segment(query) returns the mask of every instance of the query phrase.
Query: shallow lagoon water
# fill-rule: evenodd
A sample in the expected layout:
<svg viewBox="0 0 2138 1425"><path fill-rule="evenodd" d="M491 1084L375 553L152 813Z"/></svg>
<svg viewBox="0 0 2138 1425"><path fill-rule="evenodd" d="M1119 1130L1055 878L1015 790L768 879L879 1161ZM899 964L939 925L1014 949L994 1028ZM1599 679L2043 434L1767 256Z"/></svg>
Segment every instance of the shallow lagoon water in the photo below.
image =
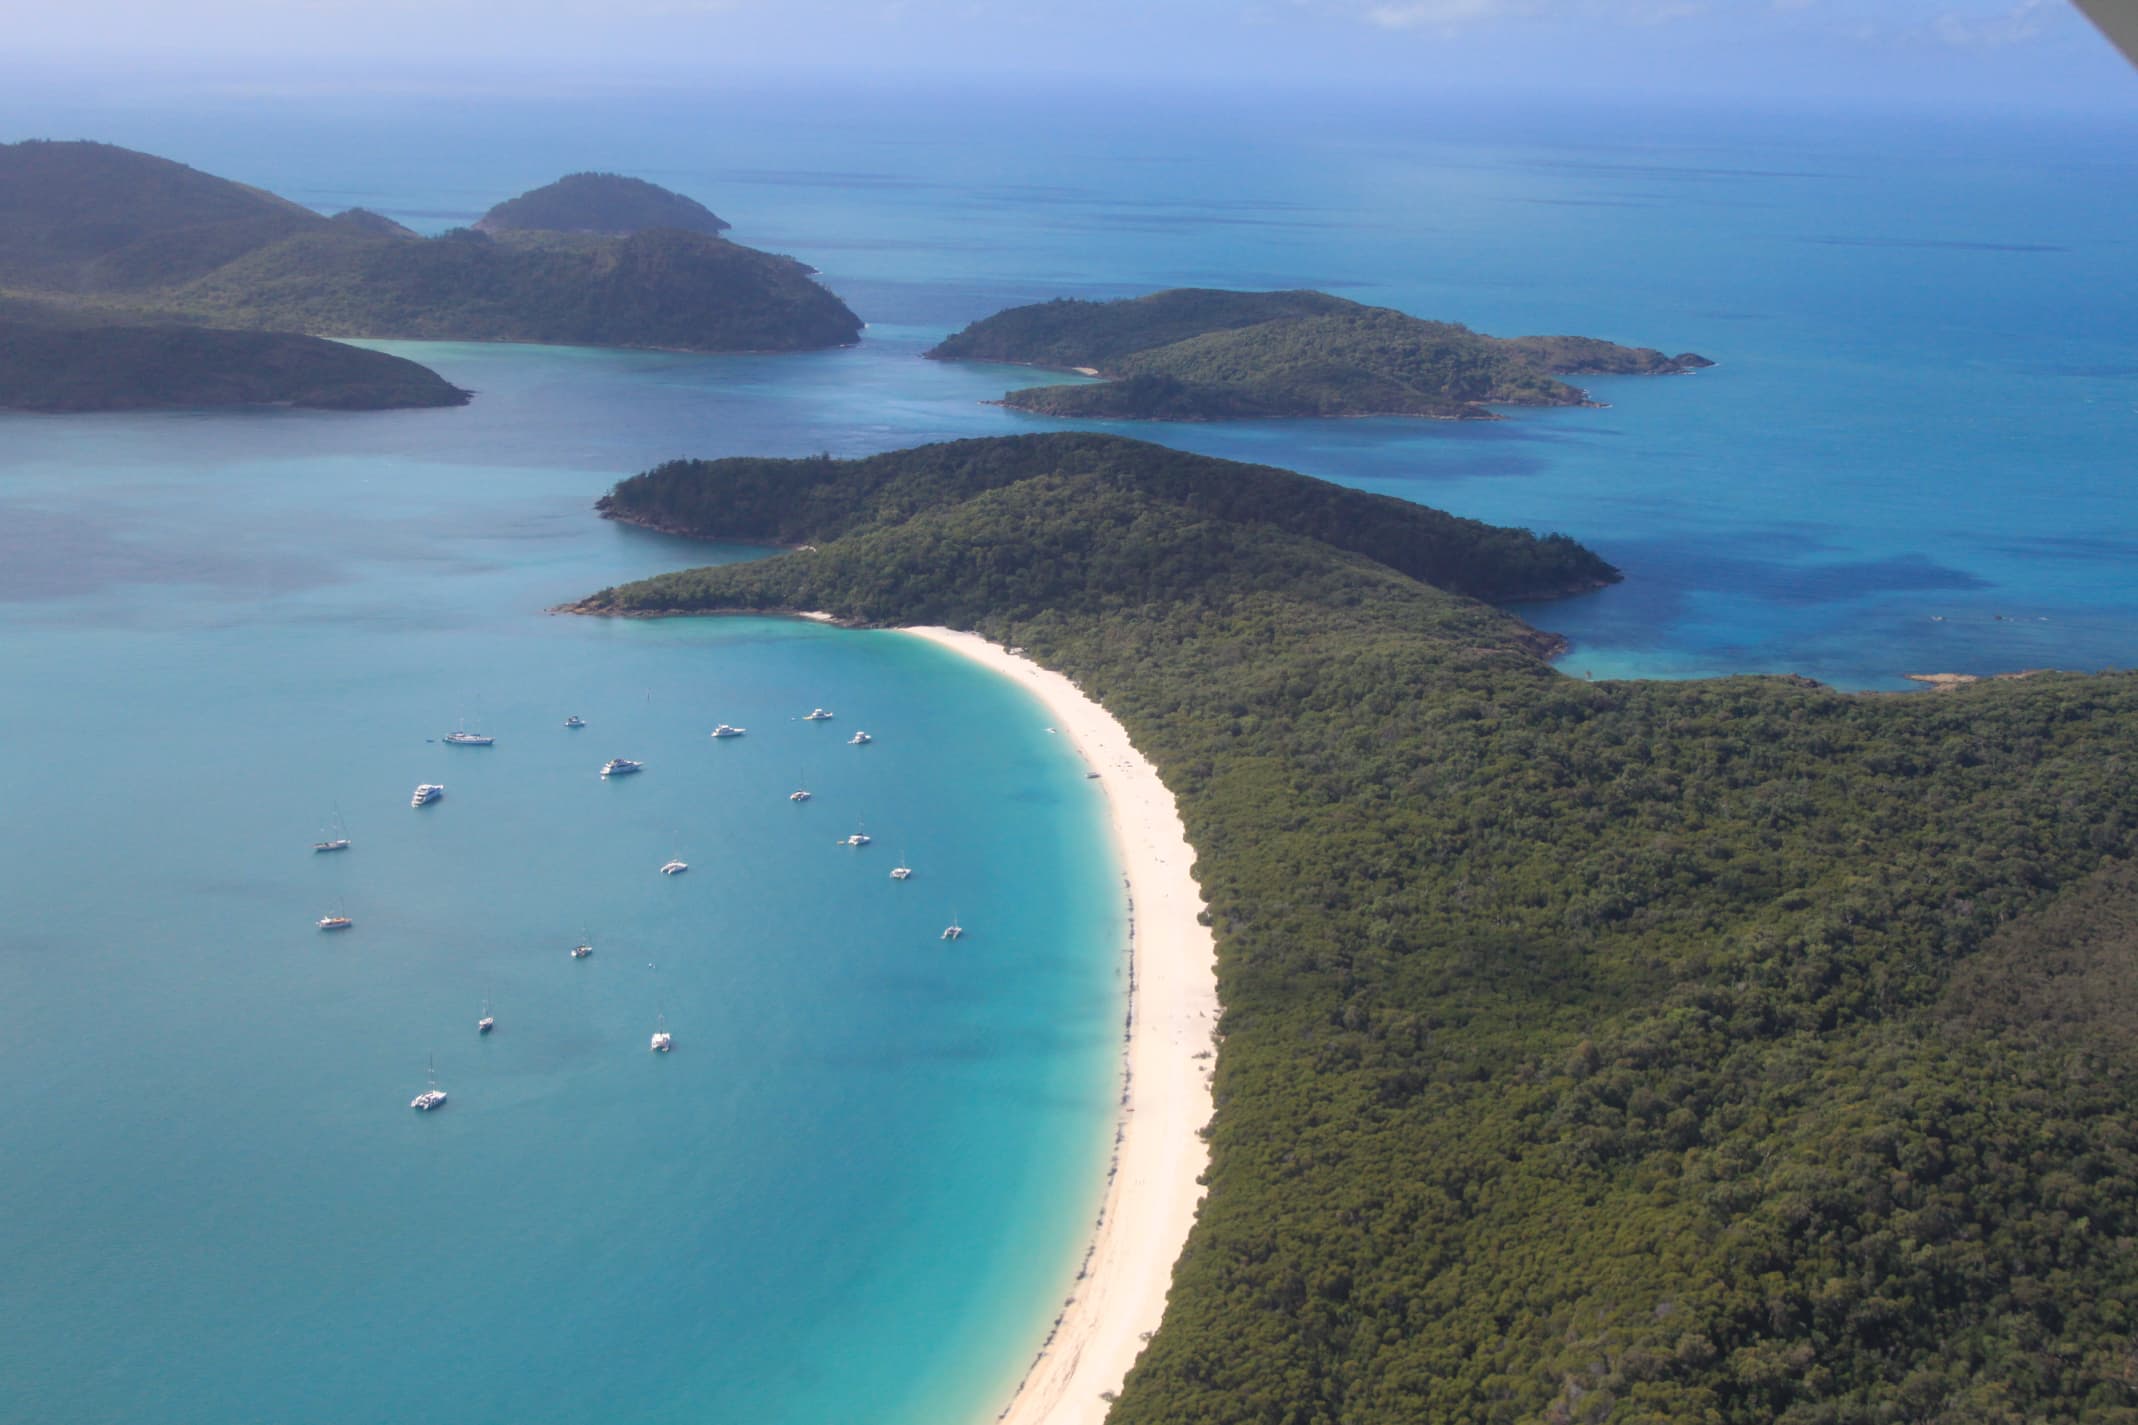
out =
<svg viewBox="0 0 2138 1425"><path fill-rule="evenodd" d="M1 828L0 1063L17 1089L0 1108L0 1419L917 1421L982 1416L1052 1315L1098 1191L1119 1038L1119 901L1095 791L1022 695L917 642L780 621L590 622L542 610L607 584L712 557L746 557L599 522L587 507L614 478L676 454L862 452L1045 426L982 403L1031 373L917 360L944 333L1007 302L1194 283L1321 287L1502 332L1561 329L1708 353L1723 365L1689 379L1594 382L1608 406L1461 425L1387 421L1118 429L1583 538L1630 576L1605 594L1522 611L1575 641L1564 667L1601 676L1790 670L1853 687L1903 687L1901 672L2130 664L2138 650L2138 353L2128 234L2138 230L2130 128L1854 124L1626 115L1479 120L1417 111L1153 110L1028 99L989 124L918 98L778 96L401 107L0 99L7 134L86 132L151 148L330 209L361 202L433 231L571 167L636 170L705 198L748 240L803 255L873 323L857 349L782 358L398 344L480 395L464 411L0 418ZM433 1052L452 1104L428 1119L406 1109ZM338 803L357 846L344 857L303 850ZM436 744L462 717L500 738L488 751ZM416 780L444 780L448 799L421 814L405 805ZM617 786L593 775L612 754L649 763ZM953 952L934 937L953 911L975 932ZM341 905L357 928L325 938L310 920ZM645 1051L656 1014L678 1035L673 1056ZM864 821L877 844L856 853L830 843Z"/></svg>

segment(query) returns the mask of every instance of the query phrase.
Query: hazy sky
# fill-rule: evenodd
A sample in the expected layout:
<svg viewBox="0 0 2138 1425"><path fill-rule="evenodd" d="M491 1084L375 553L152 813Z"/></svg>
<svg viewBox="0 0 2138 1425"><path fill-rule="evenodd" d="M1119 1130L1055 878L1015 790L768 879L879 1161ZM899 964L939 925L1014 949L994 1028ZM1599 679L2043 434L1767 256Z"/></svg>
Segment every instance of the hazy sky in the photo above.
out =
<svg viewBox="0 0 2138 1425"><path fill-rule="evenodd" d="M1416 89L1574 90L1653 98L1703 95L1981 101L2005 95L2021 103L2138 108L2138 80L2066 0L1076 0L441 0L0 0L0 28L15 59L221 72L234 79L325 68L418 82L518 69L573 83L822 69L902 79L927 75L1059 73L1231 83L1355 84Z"/></svg>

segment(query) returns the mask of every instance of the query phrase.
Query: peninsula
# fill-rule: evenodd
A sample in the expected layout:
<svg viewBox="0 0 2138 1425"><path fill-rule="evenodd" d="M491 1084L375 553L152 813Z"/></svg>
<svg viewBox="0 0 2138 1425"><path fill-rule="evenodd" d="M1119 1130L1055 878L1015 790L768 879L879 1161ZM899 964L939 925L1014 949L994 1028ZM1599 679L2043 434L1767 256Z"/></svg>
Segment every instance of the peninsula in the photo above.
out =
<svg viewBox="0 0 2138 1425"><path fill-rule="evenodd" d="M30 141L0 146L0 288L73 304L232 328L346 337L512 341L709 351L794 351L851 344L862 323L796 259L754 250L718 236L725 223L688 198L614 175L579 175L492 209L486 232L463 228L427 239L386 218L359 210L332 219L263 191L153 156L99 143Z"/></svg>
<svg viewBox="0 0 2138 1425"><path fill-rule="evenodd" d="M1262 292L1180 289L1112 302L1061 300L1010 309L966 327L925 354L933 359L1021 363L1103 378L1095 383L1046 385L1009 391L1002 402L1015 409L1053 416L1177 421L1387 415L1451 419L1493 419L1492 406L1563 406L1589 404L1587 393L1559 378L1574 375L1682 374L1713 364L1692 352L1675 356L1584 337L1497 338L1312 291Z"/></svg>
<svg viewBox="0 0 2138 1425"><path fill-rule="evenodd" d="M2115 1014L2138 958L2137 676L2045 674L1916 697L1846 695L1794 678L1592 684L1557 674L1526 624L1375 554L1339 499L1303 476L1249 482L1224 462L1178 467L1158 448L975 441L923 449L892 479L771 479L747 462L683 463L647 486L699 533L755 540L821 530L813 548L599 591L581 612L825 610L853 624L957 627L1063 675L1118 722L1176 800L1217 951L1221 1018L1205 1196L1170 1276L1164 1318L1112 1402L1071 1393L1020 1419L1152 1425L1273 1418L1383 1425L1462 1419L1707 1422L1891 1418L2080 1419L2124 1409L2138 1260L2138 1040ZM1484 586L1522 584L1527 545L1503 531L1469 577ZM1106 1220L1163 1222L1178 1199L1131 1183ZM1093 1268L1164 1275L1164 1261Z"/></svg>
<svg viewBox="0 0 2138 1425"><path fill-rule="evenodd" d="M452 406L466 403L470 395L421 365L393 355L299 334L214 329L174 320L129 320L0 296L0 408L47 412L80 412L238 405L282 405L342 410L368 410Z"/></svg>

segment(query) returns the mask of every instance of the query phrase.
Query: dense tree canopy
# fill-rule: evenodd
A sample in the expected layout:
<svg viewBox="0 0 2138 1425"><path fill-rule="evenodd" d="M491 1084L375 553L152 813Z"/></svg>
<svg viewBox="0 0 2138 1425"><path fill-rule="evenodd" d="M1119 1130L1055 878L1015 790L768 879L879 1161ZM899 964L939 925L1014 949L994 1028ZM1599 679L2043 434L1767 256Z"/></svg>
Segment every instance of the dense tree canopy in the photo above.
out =
<svg viewBox="0 0 2138 1425"><path fill-rule="evenodd" d="M1690 353L1676 357L1584 337L1493 338L1452 323L1429 321L1315 292L1257 293L1183 289L1115 302L1057 301L1010 309L965 328L928 353L935 358L1006 361L1084 371L1111 378L1097 385L1056 384L1011 391L1005 404L1047 415L1127 419L1206 420L1301 416L1411 415L1444 418L1491 418L1490 405L1580 405L1587 396L1557 377L1569 374L1657 374L1682 372L1712 364Z"/></svg>
<svg viewBox="0 0 2138 1425"><path fill-rule="evenodd" d="M1857 696L1786 677L1589 684L1555 673L1519 622L1308 532L1202 509L1099 473L1065 469L957 488L801 552L604 591L590 608L823 608L861 622L961 622L1068 673L1123 721L1179 797L1219 944L1223 1018L1208 1198L1178 1269L1167 1315L1112 1413L1117 1425L1415 1425L1420 1422L2138 1422L2138 1049L2127 1008L2138 938L2138 677L2047 675L1932 694ZM720 463L669 477L719 482Z"/></svg>
<svg viewBox="0 0 2138 1425"><path fill-rule="evenodd" d="M1361 492L1278 469L1192 454L1113 436L1058 433L943 443L856 460L739 458L672 462L622 482L598 506L607 514L676 532L788 545L821 543L872 525L887 525L1038 476L1089 476L1102 485L1179 506L1214 529L1233 523L1273 526L1366 556L1414 578L1479 598L1509 600L1590 589L1620 578L1618 571L1570 538L1491 526L1393 498ZM1066 592L1041 574L1028 573L1034 607L1059 602ZM1181 552L1191 579L1208 564L1191 549ZM1057 532L1067 540L1072 519Z"/></svg>

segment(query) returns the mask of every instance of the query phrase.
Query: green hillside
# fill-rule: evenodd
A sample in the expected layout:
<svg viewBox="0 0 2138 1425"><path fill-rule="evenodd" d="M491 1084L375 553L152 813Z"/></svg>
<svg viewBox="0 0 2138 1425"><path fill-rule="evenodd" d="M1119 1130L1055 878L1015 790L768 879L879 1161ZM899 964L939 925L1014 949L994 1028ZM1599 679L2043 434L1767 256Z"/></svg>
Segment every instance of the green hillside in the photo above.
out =
<svg viewBox="0 0 2138 1425"><path fill-rule="evenodd" d="M850 343L859 335L860 320L795 261L699 234L664 229L619 239L512 233L495 236L464 229L420 241L341 232L300 236L254 252L171 294L174 304L220 324L371 337L438 340L496 340L713 351L813 349Z"/></svg>
<svg viewBox="0 0 2138 1425"><path fill-rule="evenodd" d="M716 235L732 226L694 200L643 180L610 173L575 173L492 207L475 226L486 232L529 230L625 235L650 229L670 228Z"/></svg>
<svg viewBox="0 0 2138 1425"><path fill-rule="evenodd" d="M145 315L177 315L211 325L349 337L519 341L711 351L789 351L851 344L863 325L802 263L680 228L725 225L689 200L636 180L584 174L501 207L557 223L604 208L610 218L666 214L676 221L628 236L534 231L457 232L428 240L377 214L355 209L330 220L277 197L154 157L100 144L29 142L0 146L0 289L129 304Z"/></svg>
<svg viewBox="0 0 2138 1425"><path fill-rule="evenodd" d="M598 506L607 515L673 532L793 546L822 543L873 525L892 525L944 504L1046 475L1085 477L1175 506L1213 526L1252 522L1303 534L1445 588L1484 599L1509 600L1559 595L1601 587L1620 578L1617 570L1569 538L1485 525L1394 498L1357 491L1273 468L1201 456L1112 436L1050 434L944 443L855 460L739 458L672 462L622 482Z"/></svg>
<svg viewBox="0 0 2138 1425"><path fill-rule="evenodd" d="M17 299L0 298L0 409L69 412L271 404L350 410L451 406L466 403L470 395L424 367L399 357L298 334L220 330L170 321L107 320Z"/></svg>
<svg viewBox="0 0 2138 1425"><path fill-rule="evenodd" d="M1123 419L1204 420L1308 416L1405 415L1457 419L1489 418L1494 405L1542 406L1583 404L1587 394L1557 378L1577 374L1676 374L1712 364L1689 353L1677 357L1583 337L1498 338L1314 292L1243 293L1186 289L1116 302L1057 301L1007 310L964 329L928 353L931 357L1015 362L1090 372L1110 379L1098 384L1044 386L1011 391L1003 400L1013 408L1054 416Z"/></svg>
<svg viewBox="0 0 2138 1425"><path fill-rule="evenodd" d="M1117 472L1044 469L1009 483L955 474L946 471L892 517L863 518L815 549L602 591L588 610L821 608L866 624L942 619L972 627L1068 674L1121 719L1179 797L1219 945L1223 1021L1208 1197L1176 1275L1166 1318L1111 1413L1114 1425L1415 1425L1419 1422L1667 1422L1706 1425L2138 1419L2138 1048L2115 1004L2138 955L2138 677L2048 675L1937 694L1856 697L1784 677L1591 685L1553 672L1519 622L1312 534L1171 499Z"/></svg>
<svg viewBox="0 0 2138 1425"><path fill-rule="evenodd" d="M104 143L32 141L0 145L0 286L74 293L133 293L167 287L196 278L249 251L297 233L319 230L326 218L266 192L203 173L174 162Z"/></svg>

